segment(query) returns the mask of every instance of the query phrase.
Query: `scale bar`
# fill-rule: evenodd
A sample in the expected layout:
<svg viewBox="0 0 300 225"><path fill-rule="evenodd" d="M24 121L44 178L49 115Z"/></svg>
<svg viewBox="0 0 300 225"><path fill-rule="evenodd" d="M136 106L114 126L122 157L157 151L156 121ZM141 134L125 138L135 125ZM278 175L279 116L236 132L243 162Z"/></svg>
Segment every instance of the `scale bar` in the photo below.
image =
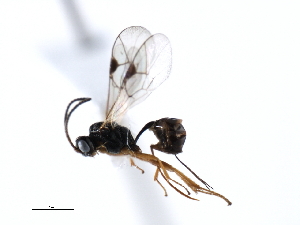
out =
<svg viewBox="0 0 300 225"><path fill-rule="evenodd" d="M34 210L75 210L73 209L57 209L51 208L53 209L31 209Z"/></svg>

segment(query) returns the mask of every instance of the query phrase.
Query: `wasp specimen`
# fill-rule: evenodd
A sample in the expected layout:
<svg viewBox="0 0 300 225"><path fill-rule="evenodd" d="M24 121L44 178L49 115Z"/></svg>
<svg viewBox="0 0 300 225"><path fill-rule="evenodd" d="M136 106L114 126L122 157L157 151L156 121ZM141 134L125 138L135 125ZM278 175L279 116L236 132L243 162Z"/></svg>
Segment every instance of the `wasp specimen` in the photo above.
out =
<svg viewBox="0 0 300 225"><path fill-rule="evenodd" d="M149 95L167 79L170 73L172 61L171 58L172 52L169 40L164 34L157 34L151 35L147 29L139 26L133 26L125 29L119 34L113 46L110 67L108 99L106 113L106 119L102 122L98 122L91 125L89 129L89 136L81 136L76 139L75 144L71 141L68 130L68 123L71 115L80 105L91 100L91 98L81 98L75 99L69 103L66 110L64 119L65 133L70 144L76 152L86 156L92 157L99 153L103 153L113 156L129 155L131 164L144 173L142 169L135 164L132 158L136 158L156 166L156 171L153 179L163 188L167 197L166 189L158 180L158 175L161 174L168 184L178 192L189 199L198 200L189 196L191 194L186 187L170 177L168 172L173 172L192 190L196 193L200 192L203 193L217 196L223 199L230 205L232 204L227 198L213 191L203 188L172 166L156 157L151 147L152 155L143 153L136 142L141 133L134 139L129 129L118 124L122 117L127 111L130 108L146 99ZM175 143L170 153L175 154L184 143L184 139ZM184 193L171 183L172 182L182 187L186 190L187 194ZM157 145L155 149L167 151L167 148ZM156 135L161 139L162 135ZM164 142L159 139L162 144Z"/></svg>

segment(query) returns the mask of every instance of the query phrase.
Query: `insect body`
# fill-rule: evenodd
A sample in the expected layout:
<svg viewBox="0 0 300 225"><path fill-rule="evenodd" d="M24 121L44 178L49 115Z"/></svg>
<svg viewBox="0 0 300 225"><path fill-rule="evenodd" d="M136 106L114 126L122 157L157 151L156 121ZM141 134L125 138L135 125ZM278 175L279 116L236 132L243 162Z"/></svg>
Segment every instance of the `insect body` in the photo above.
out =
<svg viewBox="0 0 300 225"><path fill-rule="evenodd" d="M77 138L76 142L76 146L81 150L83 154L88 154L86 155L92 154L95 150L95 146L102 146L110 153L115 154L120 153L122 148L127 147L134 151L139 150L136 146L133 138L129 129L125 127L119 125L115 123L113 124L106 124L102 128L103 122L99 122L90 126L90 133L89 137L83 136Z"/></svg>
<svg viewBox="0 0 300 225"><path fill-rule="evenodd" d="M147 29L142 27L133 26L125 29L118 36L113 46L111 59L109 81L110 83L108 101L106 112L106 119L102 122L93 124L90 128L90 132L89 136L82 136L77 138L75 146L71 144L76 151L86 156L94 156L98 148L105 148L108 153L118 154L123 147L128 147L133 151L138 151L130 131L125 127L118 125L118 123L129 108L144 100L162 83L166 80L170 73L171 69L171 47L168 38L162 34L157 34L151 35ZM69 114L66 111L65 121L66 133L68 137L67 127L68 119L72 112L81 104L89 100L87 99L78 99L79 102Z"/></svg>
<svg viewBox="0 0 300 225"><path fill-rule="evenodd" d="M142 169L136 166L132 158L136 158L156 166L156 170L154 178L165 191L165 195L167 195L166 190L158 180L159 173L172 188L189 199L198 200L189 196L189 192L185 186L174 180L170 177L168 172L173 172L190 188L196 193L200 192L217 196L225 200L230 206L231 202L223 196L210 190L201 187L175 168L155 156L152 149L152 155L143 153L136 143L139 136L134 140L129 129L118 124L118 123L129 108L139 103L149 96L150 94L168 78L171 68L171 47L168 38L162 34L151 35L149 31L142 27L133 26L127 28L120 33L115 42L112 51L112 55L110 67L110 82L108 100L106 112L106 119L102 122L97 122L90 126L89 132L89 136L81 136L77 138L75 144L71 141L68 130L68 124L70 117L77 107L86 102L91 100L91 98L78 98L70 102L66 109L64 121L66 135L69 142L75 151L83 155L92 157L99 153L102 153L114 156L121 155L127 155L131 156L130 163L134 166L144 172ZM180 120L166 118L155 122L143 130L151 128L159 139L156 149L174 154L180 153L185 139L185 131ZM172 182L184 188L187 192L187 195L173 185ZM176 135L179 137L176 142ZM158 128L162 125L163 129Z"/></svg>

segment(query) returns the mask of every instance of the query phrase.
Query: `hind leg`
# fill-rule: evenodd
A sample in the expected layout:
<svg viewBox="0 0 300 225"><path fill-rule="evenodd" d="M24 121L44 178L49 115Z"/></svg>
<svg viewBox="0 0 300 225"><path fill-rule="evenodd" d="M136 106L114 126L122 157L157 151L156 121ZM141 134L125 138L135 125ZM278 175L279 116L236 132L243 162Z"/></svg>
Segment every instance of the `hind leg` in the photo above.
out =
<svg viewBox="0 0 300 225"><path fill-rule="evenodd" d="M169 196L167 194L167 192L164 186L159 182L158 177L158 173L160 172L158 167L157 167L154 177L154 181L158 181L157 182L163 189L165 193L165 196Z"/></svg>
<svg viewBox="0 0 300 225"><path fill-rule="evenodd" d="M180 183L176 181L171 178L170 177L167 171L163 165L160 159L158 157L157 159L159 164L159 168L158 166L155 174L157 182L162 186L164 190L165 190L165 189L157 179L158 175L158 173L159 171L164 178L170 185L172 187L176 190L178 190L179 189L175 189L173 185L171 185L169 181L172 181L178 185L182 187L186 190L187 194L190 195L190 193L186 187ZM150 148L153 156L155 156L154 153L153 148L154 150L154 145L151 145ZM166 194L166 191L165 192Z"/></svg>

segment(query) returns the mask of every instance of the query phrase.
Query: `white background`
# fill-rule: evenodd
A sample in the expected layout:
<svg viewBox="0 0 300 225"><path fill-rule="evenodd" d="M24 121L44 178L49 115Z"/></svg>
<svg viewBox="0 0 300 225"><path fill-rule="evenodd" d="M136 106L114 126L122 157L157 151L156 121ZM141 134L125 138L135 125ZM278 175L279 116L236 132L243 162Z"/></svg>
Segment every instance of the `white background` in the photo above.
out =
<svg viewBox="0 0 300 225"><path fill-rule="evenodd" d="M299 167L300 155L300 95L299 62L300 18L298 1L145 1L96 1L88 0L76 2L91 40L90 46L82 46L62 1L2 1L0 11L0 119L1 155L0 161L1 185L0 200L1 224L166 224L299 224L300 194ZM63 117L66 106L73 99L79 97L93 97L92 101L81 106L71 119L70 130L73 141L78 135L87 135L89 126L94 122L103 121L108 87L108 73L111 48L116 37L123 29L133 25L142 25L154 33L162 32L170 38L173 51L173 66L170 78L144 102L132 109L127 120L134 135L147 122L167 116L181 118L188 133L184 151L179 157L218 192L230 199L234 205L228 207L223 199L198 193L199 202L184 198L164 183L170 196L164 198L162 189L153 180L155 167L139 161L135 162L146 171L144 175L132 167L115 168L109 156L99 155L94 158L86 158L74 152L64 136ZM156 141L147 133L139 142L143 152L149 153L149 145ZM157 155L192 177L172 156L157 153ZM74 208L74 211L32 211L33 208L49 208L49 206L56 208Z"/></svg>

